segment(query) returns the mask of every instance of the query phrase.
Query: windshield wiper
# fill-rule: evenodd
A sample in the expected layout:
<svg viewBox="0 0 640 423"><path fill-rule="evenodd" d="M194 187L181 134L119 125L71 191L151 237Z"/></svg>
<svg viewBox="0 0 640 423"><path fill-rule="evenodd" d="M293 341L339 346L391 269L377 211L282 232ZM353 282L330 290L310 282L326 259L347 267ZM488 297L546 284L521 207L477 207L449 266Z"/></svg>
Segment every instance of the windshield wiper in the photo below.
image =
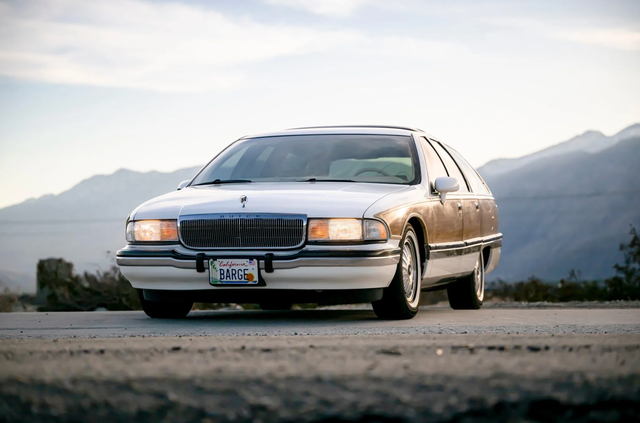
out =
<svg viewBox="0 0 640 423"><path fill-rule="evenodd" d="M213 185L223 184L234 183L248 183L252 182L251 180L241 179L230 179L226 180L216 179L213 181L200 183L192 185L191 186Z"/></svg>
<svg viewBox="0 0 640 423"><path fill-rule="evenodd" d="M317 178L313 177L302 181L305 182L359 182L354 180L348 179L342 179L322 178Z"/></svg>

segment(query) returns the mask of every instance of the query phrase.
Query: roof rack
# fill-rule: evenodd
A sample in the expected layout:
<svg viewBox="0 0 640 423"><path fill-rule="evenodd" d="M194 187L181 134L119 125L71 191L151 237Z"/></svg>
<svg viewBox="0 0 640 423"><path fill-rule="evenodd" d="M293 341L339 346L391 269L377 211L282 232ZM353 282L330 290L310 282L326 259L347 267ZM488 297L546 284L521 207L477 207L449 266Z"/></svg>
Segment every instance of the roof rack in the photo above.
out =
<svg viewBox="0 0 640 423"><path fill-rule="evenodd" d="M420 129L411 127L400 126L386 125L332 125L328 126L318 126L304 127L290 128L286 130L290 130L311 129L334 128L384 128L405 130L414 131L425 132Z"/></svg>

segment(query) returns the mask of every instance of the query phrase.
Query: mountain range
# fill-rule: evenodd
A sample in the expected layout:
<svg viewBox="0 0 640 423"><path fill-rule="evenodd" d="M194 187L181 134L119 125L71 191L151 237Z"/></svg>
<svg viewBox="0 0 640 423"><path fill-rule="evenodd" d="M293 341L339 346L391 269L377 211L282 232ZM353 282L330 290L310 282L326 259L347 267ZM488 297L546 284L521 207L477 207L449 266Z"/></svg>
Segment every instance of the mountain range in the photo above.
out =
<svg viewBox="0 0 640 423"><path fill-rule="evenodd" d="M613 265L624 258L618 245L630 242L630 225L640 227L640 134L629 130L630 138L620 137L603 149L587 141L594 140L591 131L569 141L575 145L581 143L589 148L584 150L556 146L562 153L545 155L536 160L517 159L522 165L497 174L482 167L478 169L493 192L499 207L500 229L504 235L501 264L489 276L489 280L500 278L507 281L522 280L534 275L547 280L557 280L568 276L573 269L582 279L603 279L614 274ZM608 144L616 137L599 138Z"/></svg>
<svg viewBox="0 0 640 423"><path fill-rule="evenodd" d="M597 131L590 131L559 144L524 157L494 160L478 169L490 187L499 205L500 228L504 235L503 253L500 265L487 279L515 281L534 275L547 280L558 280L574 269L585 279L601 279L613 275L612 265L623 260L617 246L628 241L629 225L640 226L640 126L636 123L610 138ZM115 263L114 252L124 245L124 223L129 212L146 200L175 189L178 183L195 175L199 166L169 173L120 170L110 175L95 176L81 182L69 190L58 195L48 195L0 210L0 285L25 292L35 291L35 272L38 258L62 257L74 263L77 271L105 270Z"/></svg>
<svg viewBox="0 0 640 423"><path fill-rule="evenodd" d="M27 292L35 291L35 277L37 261L42 258L61 257L74 263L77 270L94 272L107 269L115 263L114 252L124 246L125 221L129 213L142 202L175 189L180 182L194 176L200 167L192 167L169 173L151 172L142 173L123 169L109 175L98 175L85 180L59 195L48 195L12 206L0 210L0 285Z"/></svg>
<svg viewBox="0 0 640 423"><path fill-rule="evenodd" d="M480 168L485 179L491 177L500 175L522 167L539 160L546 158L563 155L575 152L597 153L610 147L622 140L636 137L640 137L640 124L635 124L626 128L613 136L607 136L598 131L588 131L569 140L528 155L519 158L507 159L497 159L489 162Z"/></svg>

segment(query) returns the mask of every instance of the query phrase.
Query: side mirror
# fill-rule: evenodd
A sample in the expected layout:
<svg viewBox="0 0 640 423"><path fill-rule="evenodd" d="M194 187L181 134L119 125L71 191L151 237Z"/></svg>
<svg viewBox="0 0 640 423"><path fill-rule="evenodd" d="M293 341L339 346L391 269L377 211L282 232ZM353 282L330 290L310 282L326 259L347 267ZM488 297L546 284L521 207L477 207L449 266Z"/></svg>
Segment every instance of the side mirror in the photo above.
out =
<svg viewBox="0 0 640 423"><path fill-rule="evenodd" d="M184 180L178 185L177 190L181 190L187 186L190 181L191 180Z"/></svg>
<svg viewBox="0 0 640 423"><path fill-rule="evenodd" d="M447 193L452 192L458 191L459 185L457 179L452 177L440 177L435 180L435 189L440 195L440 200L443 205L445 201Z"/></svg>

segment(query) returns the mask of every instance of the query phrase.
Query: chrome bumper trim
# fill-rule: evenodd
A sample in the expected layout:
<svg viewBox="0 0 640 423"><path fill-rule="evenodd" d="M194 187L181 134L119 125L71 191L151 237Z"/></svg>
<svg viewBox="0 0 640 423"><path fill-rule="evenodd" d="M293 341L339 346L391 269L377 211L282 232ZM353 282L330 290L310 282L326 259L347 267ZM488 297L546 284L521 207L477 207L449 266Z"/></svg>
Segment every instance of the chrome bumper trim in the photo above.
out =
<svg viewBox="0 0 640 423"><path fill-rule="evenodd" d="M337 257L323 258L301 258L289 260L281 260L273 259L273 269L292 269L302 267L365 267L376 266L397 265L400 259L400 255L376 257L349 257L341 258ZM117 264L120 266L142 266L171 267L183 269L196 269L196 260L180 260L168 257L117 257ZM260 269L265 270L265 260L259 260L260 265Z"/></svg>
<svg viewBox="0 0 640 423"><path fill-rule="evenodd" d="M489 258L487 260L487 265L485 269L485 274L487 274L491 272L497 267L501 257L501 247L490 248Z"/></svg>

